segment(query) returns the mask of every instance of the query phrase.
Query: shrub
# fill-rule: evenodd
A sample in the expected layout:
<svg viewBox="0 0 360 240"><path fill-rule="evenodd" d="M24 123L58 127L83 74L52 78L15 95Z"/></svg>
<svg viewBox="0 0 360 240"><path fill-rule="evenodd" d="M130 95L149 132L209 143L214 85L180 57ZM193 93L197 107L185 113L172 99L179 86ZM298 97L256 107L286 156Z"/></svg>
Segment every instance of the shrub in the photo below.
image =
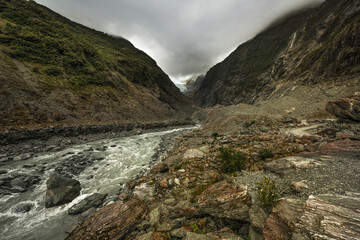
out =
<svg viewBox="0 0 360 240"><path fill-rule="evenodd" d="M191 229L194 233L199 234L206 234L204 232L200 230L199 226L195 223L193 224L191 224Z"/></svg>
<svg viewBox="0 0 360 240"><path fill-rule="evenodd" d="M219 133L218 132L214 132L212 135L212 136L214 139L215 141L219 135Z"/></svg>
<svg viewBox="0 0 360 240"><path fill-rule="evenodd" d="M274 154L268 149L264 149L259 152L259 157L261 160L265 160L266 158L270 158L274 157Z"/></svg>
<svg viewBox="0 0 360 240"><path fill-rule="evenodd" d="M182 165L182 163L177 163L179 164L174 165L174 169L177 170L181 169Z"/></svg>
<svg viewBox="0 0 360 240"><path fill-rule="evenodd" d="M53 66L51 66L47 68L44 71L44 73L50 76L57 76L61 75L62 72L60 68Z"/></svg>
<svg viewBox="0 0 360 240"><path fill-rule="evenodd" d="M271 209L279 197L278 195L278 191L274 181L269 178L265 177L264 176L264 180L260 182L257 182L258 188L258 197L262 206L267 209Z"/></svg>
<svg viewBox="0 0 360 240"><path fill-rule="evenodd" d="M221 161L222 166L222 170L226 173L232 173L236 171L240 171L245 169L246 167L247 158L246 157L243 153L233 150L232 147L223 147L219 148L220 153L218 157Z"/></svg>

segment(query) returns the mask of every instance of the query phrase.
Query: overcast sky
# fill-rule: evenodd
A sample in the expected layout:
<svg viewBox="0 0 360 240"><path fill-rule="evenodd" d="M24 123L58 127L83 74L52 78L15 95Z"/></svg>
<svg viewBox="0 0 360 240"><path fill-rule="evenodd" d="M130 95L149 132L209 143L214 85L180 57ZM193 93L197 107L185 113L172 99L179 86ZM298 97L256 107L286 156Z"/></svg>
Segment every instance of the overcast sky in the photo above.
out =
<svg viewBox="0 0 360 240"><path fill-rule="evenodd" d="M198 73L206 73L209 68L221 61L240 44L248 40L265 28L273 21L289 12L310 4L321 2L323 0L36 0L36 2L42 4L74 21L98 30L123 37L129 40L138 48L144 51L157 61L158 65L170 76L173 81L178 82Z"/></svg>

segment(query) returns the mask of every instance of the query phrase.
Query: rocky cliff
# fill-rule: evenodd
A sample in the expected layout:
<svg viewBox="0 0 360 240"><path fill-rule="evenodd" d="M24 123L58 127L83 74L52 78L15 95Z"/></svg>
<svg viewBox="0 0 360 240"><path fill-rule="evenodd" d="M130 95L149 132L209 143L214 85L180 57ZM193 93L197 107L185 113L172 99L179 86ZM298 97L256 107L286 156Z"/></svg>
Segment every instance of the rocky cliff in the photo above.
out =
<svg viewBox="0 0 360 240"><path fill-rule="evenodd" d="M355 0L327 0L320 6L295 13L273 24L264 31L249 41L241 45L222 62L216 65L208 71L198 90L193 96L193 100L197 105L205 107L213 106L217 104L228 105L242 103L253 103L260 100L265 100L279 92L284 93L284 89L290 90L298 86L315 85L328 86L345 85L344 82L352 84L348 89L358 86L360 67L360 34L358 30L360 25L360 2Z"/></svg>
<svg viewBox="0 0 360 240"><path fill-rule="evenodd" d="M120 37L110 36L73 22L32 1L18 0L0 1L0 126L32 125L37 124L71 123L80 124L86 122L143 121L154 121L186 118L188 114L192 112L192 107L163 71L157 66L156 62L143 52L137 49L128 41Z"/></svg>

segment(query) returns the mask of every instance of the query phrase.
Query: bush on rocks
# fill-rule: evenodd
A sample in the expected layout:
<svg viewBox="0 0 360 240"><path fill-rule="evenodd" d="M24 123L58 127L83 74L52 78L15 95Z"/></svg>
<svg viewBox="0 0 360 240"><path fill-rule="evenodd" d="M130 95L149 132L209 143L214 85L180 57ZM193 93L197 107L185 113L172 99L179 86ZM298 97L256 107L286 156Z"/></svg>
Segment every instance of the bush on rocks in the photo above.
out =
<svg viewBox="0 0 360 240"><path fill-rule="evenodd" d="M219 148L220 153L218 157L221 161L222 170L226 173L232 173L238 171L244 170L246 167L247 158L246 157L243 153L233 150L232 147L223 147Z"/></svg>
<svg viewBox="0 0 360 240"><path fill-rule="evenodd" d="M258 195L260 202L263 207L267 209L271 209L279 197L278 195L278 191L274 181L267 177L264 177L264 180L260 182L257 182L258 188Z"/></svg>

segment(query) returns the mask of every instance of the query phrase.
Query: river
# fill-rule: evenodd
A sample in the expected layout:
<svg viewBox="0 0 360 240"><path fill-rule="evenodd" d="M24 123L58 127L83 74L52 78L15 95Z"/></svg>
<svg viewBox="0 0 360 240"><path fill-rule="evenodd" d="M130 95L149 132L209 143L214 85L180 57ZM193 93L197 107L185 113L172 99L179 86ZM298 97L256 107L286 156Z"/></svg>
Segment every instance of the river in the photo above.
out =
<svg viewBox="0 0 360 240"><path fill-rule="evenodd" d="M71 230L73 226L77 223L77 216L68 215L67 211L72 206L91 194L96 192L109 194L107 202L115 198L122 184L132 179L141 173L149 169L152 164L153 157L160 145L163 136L181 130L190 129L192 128L182 128L167 131L148 133L140 135L95 141L88 143L69 147L61 151L41 153L25 161L14 161L0 167L0 170L5 170L8 172L0 177L5 178L11 175L35 175L40 176L40 182L31 190L21 193L16 193L9 195L0 196L0 239L5 240L26 239L31 240L36 239L45 240L49 239L54 240L64 239L67 235L64 230ZM48 208L44 208L44 200L46 189L46 181L56 168L63 165L70 156L89 154L104 158L100 161L96 161L74 178L80 181L82 188L80 196L73 200L71 203L56 207ZM29 204L31 207L30 211L25 213L18 213L15 209L20 205ZM36 166L43 166L46 170L40 175L36 170ZM24 168L25 164L30 165L35 165L34 167Z"/></svg>

